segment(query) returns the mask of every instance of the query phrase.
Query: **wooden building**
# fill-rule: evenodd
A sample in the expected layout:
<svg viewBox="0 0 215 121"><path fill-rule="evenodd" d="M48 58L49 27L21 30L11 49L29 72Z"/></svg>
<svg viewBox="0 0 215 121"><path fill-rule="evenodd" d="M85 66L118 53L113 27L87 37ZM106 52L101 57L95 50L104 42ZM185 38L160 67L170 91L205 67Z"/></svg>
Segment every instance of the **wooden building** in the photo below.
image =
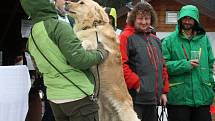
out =
<svg viewBox="0 0 215 121"><path fill-rule="evenodd" d="M166 32L173 31L175 28L175 24L166 23L167 12L178 12L183 5L187 5L189 4L194 5L198 7L200 12L200 21L202 25L203 25L207 32L215 32L215 1L213 0L145 0L147 1L152 5L157 13L158 17L158 22L157 31L160 32ZM126 4L126 2L133 2L133 5L137 4L136 3L142 1L140 0L136 0L126 1L120 5L116 6L119 1L121 0L108 0L113 2L111 3L113 4L108 4L108 6L115 7L117 7L118 21L118 26L119 28L123 28L125 24L125 21L128 10L125 6Z"/></svg>
<svg viewBox="0 0 215 121"><path fill-rule="evenodd" d="M158 18L158 23L156 28L157 34L158 37L162 39L163 38L171 32L175 30L175 27L177 23L177 16L179 11L182 6L190 4L190 5L194 5L198 7L200 14L200 22L205 29L210 39L215 53L215 0L146 0L144 1L148 1L154 8L157 14ZM139 2L142 0L132 0L130 1L125 1L121 6L117 6L118 22L117 21L118 27L118 28L123 29L125 25L125 21L127 16L128 8L124 6L128 3L125 2L132 2L134 6L137 2ZM117 0L109 0L111 1L115 1L115 3L119 3L118 2Z"/></svg>

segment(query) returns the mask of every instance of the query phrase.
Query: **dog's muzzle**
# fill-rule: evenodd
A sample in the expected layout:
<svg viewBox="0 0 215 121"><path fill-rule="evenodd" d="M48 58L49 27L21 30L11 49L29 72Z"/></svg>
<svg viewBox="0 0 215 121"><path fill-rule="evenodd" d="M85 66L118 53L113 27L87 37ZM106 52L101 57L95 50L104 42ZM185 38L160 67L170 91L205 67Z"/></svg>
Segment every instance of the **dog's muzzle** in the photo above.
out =
<svg viewBox="0 0 215 121"><path fill-rule="evenodd" d="M66 1L64 7L65 11L72 14L76 14L76 12L70 10L69 7L69 3L70 2Z"/></svg>
<svg viewBox="0 0 215 121"><path fill-rule="evenodd" d="M68 12L69 12L69 3L66 1L64 5L65 10Z"/></svg>

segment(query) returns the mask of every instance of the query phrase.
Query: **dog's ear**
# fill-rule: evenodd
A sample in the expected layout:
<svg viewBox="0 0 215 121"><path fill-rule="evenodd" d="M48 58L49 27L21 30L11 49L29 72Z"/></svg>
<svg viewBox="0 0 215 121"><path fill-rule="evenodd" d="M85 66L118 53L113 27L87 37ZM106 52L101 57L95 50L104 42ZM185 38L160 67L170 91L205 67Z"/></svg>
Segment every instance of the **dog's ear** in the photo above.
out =
<svg viewBox="0 0 215 121"><path fill-rule="evenodd" d="M97 4L95 7L96 11L98 12L99 18L100 20L101 18L103 22L108 23L109 23L109 19L108 16L102 7Z"/></svg>

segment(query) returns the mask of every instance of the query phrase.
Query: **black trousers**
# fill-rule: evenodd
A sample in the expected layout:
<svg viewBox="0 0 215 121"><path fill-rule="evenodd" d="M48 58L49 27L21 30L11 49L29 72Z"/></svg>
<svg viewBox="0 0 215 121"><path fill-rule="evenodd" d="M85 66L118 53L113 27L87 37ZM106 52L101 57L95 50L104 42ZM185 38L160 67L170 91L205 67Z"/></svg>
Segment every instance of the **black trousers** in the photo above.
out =
<svg viewBox="0 0 215 121"><path fill-rule="evenodd" d="M42 118L42 121L55 121L55 119L50 105L48 100L46 98L44 101L45 109L44 114Z"/></svg>
<svg viewBox="0 0 215 121"><path fill-rule="evenodd" d="M180 105L181 106L173 105L167 105L168 117L168 121L212 121L210 111L210 107L209 105L205 106L195 107Z"/></svg>
<svg viewBox="0 0 215 121"><path fill-rule="evenodd" d="M89 97L87 97L80 100L75 101L66 103L58 104L51 102L50 103L51 107L53 111L54 115L56 121L99 121L98 112L98 104L95 102L90 100Z"/></svg>
<svg viewBox="0 0 215 121"><path fill-rule="evenodd" d="M158 115L156 105L148 105L138 104L134 104L134 109L137 114L139 119L141 119L141 121L158 121L158 117L157 119Z"/></svg>

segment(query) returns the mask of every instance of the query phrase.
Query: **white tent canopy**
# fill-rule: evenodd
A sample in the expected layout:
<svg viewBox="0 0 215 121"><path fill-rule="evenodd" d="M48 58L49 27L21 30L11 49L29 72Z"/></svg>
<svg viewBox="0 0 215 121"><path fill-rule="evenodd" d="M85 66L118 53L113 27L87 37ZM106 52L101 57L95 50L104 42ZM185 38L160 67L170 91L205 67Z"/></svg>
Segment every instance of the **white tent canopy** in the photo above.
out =
<svg viewBox="0 0 215 121"><path fill-rule="evenodd" d="M30 88L31 83L29 74L28 69L27 67L23 65L18 65L20 66L0 66L0 83L1 81L0 88L0 121L25 121L25 119L28 109L28 95Z"/></svg>

